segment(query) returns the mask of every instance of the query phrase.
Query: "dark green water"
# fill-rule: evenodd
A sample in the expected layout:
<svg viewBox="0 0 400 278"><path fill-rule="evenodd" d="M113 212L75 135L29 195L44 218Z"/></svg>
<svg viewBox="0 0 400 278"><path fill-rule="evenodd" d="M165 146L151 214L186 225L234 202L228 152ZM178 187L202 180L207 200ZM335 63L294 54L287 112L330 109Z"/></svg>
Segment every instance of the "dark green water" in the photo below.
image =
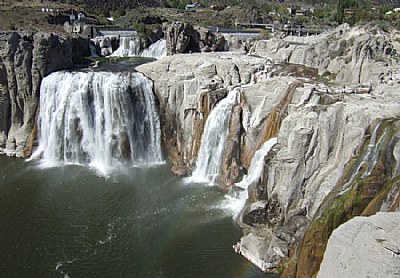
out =
<svg viewBox="0 0 400 278"><path fill-rule="evenodd" d="M38 169L36 162L28 162L18 159L0 157L0 277L217 277L268 277L232 250L232 246L240 239L240 230L228 214L217 208L225 194L216 188L186 184L170 173L168 165L144 169L125 169L117 172L108 178L100 177L88 168L79 166L69 166L46 169Z"/></svg>

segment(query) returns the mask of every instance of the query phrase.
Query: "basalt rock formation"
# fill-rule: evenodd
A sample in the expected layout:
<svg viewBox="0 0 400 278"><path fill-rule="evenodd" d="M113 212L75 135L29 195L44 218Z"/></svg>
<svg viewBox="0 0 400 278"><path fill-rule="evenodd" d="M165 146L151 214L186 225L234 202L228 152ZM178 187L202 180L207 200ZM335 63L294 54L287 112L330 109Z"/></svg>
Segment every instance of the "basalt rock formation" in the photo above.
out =
<svg viewBox="0 0 400 278"><path fill-rule="evenodd" d="M270 138L278 136L278 142L264 159L264 170L258 183L250 185L248 199L239 219L245 235L235 249L266 272L286 268L285 277L314 277L318 272L329 236L337 226L357 215L370 215L389 208L393 211L399 210L397 178L399 174L400 157L398 140L400 109L397 87L400 71L395 62L399 59L393 34L370 30L360 37L355 36L362 31L344 26L330 33L307 39L296 39L297 44L290 44L284 41L266 43L262 52L259 47L264 42L257 42L252 52L262 56L244 56L238 53L175 55L152 64L144 65L137 68L154 81L155 92L160 99L163 138L178 173L189 175L194 166L205 122L210 111L233 87L240 91L240 104L233 106L229 139L226 144L219 185L228 189L246 173L251 159L257 149ZM271 60L302 64L306 66L272 65ZM326 77L339 85L326 86L320 82Z"/></svg>
<svg viewBox="0 0 400 278"><path fill-rule="evenodd" d="M39 91L42 78L52 72L71 67L85 48L79 47L75 47L80 40L74 42L70 39L64 39L52 34L44 33L14 33L0 33L1 38L0 67L0 152L12 155L23 156L25 148L29 142L28 138L31 133L34 126L38 105ZM89 50L86 43L87 53Z"/></svg>
<svg viewBox="0 0 400 278"><path fill-rule="evenodd" d="M329 240L327 249L318 277L373 277L394 277L398 275L399 253L399 247L400 243L398 237L400 230L400 213L396 212L388 213L381 212L369 217L356 217L342 225L333 232ZM350 265L346 262L352 261Z"/></svg>
<svg viewBox="0 0 400 278"><path fill-rule="evenodd" d="M392 39L393 33L384 32L378 29L368 29L363 27L351 28L347 25L342 25L331 32L325 33L319 36L303 37L288 37L284 39L273 39L270 41L259 41L254 44L249 53L269 57L274 60L292 64L299 64L304 65L318 69L319 74L334 77L337 82L360 83L364 83L373 80L379 80L382 73L385 74L390 72L392 66L398 62L398 56L394 45L396 42Z"/></svg>
<svg viewBox="0 0 400 278"><path fill-rule="evenodd" d="M174 23L164 25L164 29L165 37L167 41L167 47L168 55L179 53L185 53L218 51L222 51L226 50L226 44L225 39L222 35L213 33L207 29L202 27L195 27L189 24L180 22L172 22Z"/></svg>
<svg viewBox="0 0 400 278"><path fill-rule="evenodd" d="M203 53L201 54L179 55L169 56L156 62L140 66L136 68L154 81L154 90L160 102L163 140L175 165L174 169L182 173L190 174L194 165L206 119L213 107L234 88L254 81L255 73L264 71L269 66L265 64L265 59L228 53ZM243 164L248 165L255 150L260 127L263 125L265 116L282 97L281 92L286 90L288 84L295 81L291 78L276 78L265 83L254 84L254 86L240 88L243 100L234 110L233 116L222 168L224 169L219 184L223 187L228 188L240 178ZM244 141L247 147L243 149Z"/></svg>

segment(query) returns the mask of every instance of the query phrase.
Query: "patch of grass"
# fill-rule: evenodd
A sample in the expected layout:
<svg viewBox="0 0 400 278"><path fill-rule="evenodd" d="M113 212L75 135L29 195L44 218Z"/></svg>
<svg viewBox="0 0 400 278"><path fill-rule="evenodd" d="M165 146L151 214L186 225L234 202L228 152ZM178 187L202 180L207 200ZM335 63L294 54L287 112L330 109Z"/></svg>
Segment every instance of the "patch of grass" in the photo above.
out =
<svg viewBox="0 0 400 278"><path fill-rule="evenodd" d="M147 63L155 61L155 59L150 57L89 57L88 60L92 62L98 62L100 66L101 65L108 65L106 64L115 65L123 65L136 66Z"/></svg>

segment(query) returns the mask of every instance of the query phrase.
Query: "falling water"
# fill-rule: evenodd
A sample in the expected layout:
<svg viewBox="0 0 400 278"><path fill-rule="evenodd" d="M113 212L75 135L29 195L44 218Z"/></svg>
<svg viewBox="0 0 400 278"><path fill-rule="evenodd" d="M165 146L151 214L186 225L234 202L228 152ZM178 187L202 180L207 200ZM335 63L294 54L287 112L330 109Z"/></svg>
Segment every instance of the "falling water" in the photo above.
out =
<svg viewBox="0 0 400 278"><path fill-rule="evenodd" d="M111 168L122 164L129 166L144 166L161 163L162 159L160 137L160 121L155 105L151 82L140 73L82 72L56 72L43 79L40 93L39 138L39 146L33 155L33 159L41 157L44 164L50 166L61 163L86 164L92 166L105 175Z"/></svg>
<svg viewBox="0 0 400 278"><path fill-rule="evenodd" d="M361 176L360 178L363 179L367 178L371 173L377 162L380 150L384 140L387 134L387 129L386 127L380 138L377 143L378 132L382 123L383 122L379 122L376 126L372 134L369 142L368 147L363 155L359 157L350 170L348 181L342 186L337 194L333 194L322 204L318 210L317 217L321 217L323 213L328 206L333 201L337 198L344 195L346 193L351 189L359 174L364 165L367 164L366 170Z"/></svg>
<svg viewBox="0 0 400 278"><path fill-rule="evenodd" d="M150 57L158 59L165 57L167 53L166 40L161 39L151 45L147 48L142 51L142 49L139 36L133 36L129 37L120 37L120 45L118 49L109 56L116 57L135 57L139 56L144 57Z"/></svg>
<svg viewBox="0 0 400 278"><path fill-rule="evenodd" d="M143 50L143 51L141 54L142 57L152 57L158 59L162 58L166 56L167 52L166 40L162 39L159 40L151 45L150 46L149 48Z"/></svg>
<svg viewBox="0 0 400 278"><path fill-rule="evenodd" d="M359 173L359 172L363 166L368 162L368 166L365 172L362 176L361 178L365 178L370 175L369 168L372 173L372 169L375 165L377 163L373 161L373 157L378 155L381 144L381 143L377 144L377 141L376 143L378 132L382 122L379 122L376 126L373 132L367 149L364 155L356 163L357 167L352 169L351 173L352 173L348 182L344 185L342 189L339 193L338 195L342 195L348 191L351 187ZM383 139L386 135L385 136L386 131L385 131L383 137L382 135ZM381 140L378 141L381 142Z"/></svg>
<svg viewBox="0 0 400 278"><path fill-rule="evenodd" d="M116 57L130 57L139 56L141 50L140 39L138 36L133 36L131 37L121 37L120 40L120 45L118 49L109 56Z"/></svg>
<svg viewBox="0 0 400 278"><path fill-rule="evenodd" d="M201 145L196 162L196 165L190 180L198 182L202 182L214 185L220 173L222 159L225 146L229 133L229 127L233 106L238 104L240 96L238 89L233 89L225 99L221 100L211 112L207 119L201 141Z"/></svg>
<svg viewBox="0 0 400 278"><path fill-rule="evenodd" d="M248 190L249 186L259 181L264 165L264 158L269 152L272 148L277 142L277 137L270 139L263 144L260 149L256 151L250 163L248 174L244 176L241 182L235 184L227 195L225 196L226 198L223 203L222 207L231 211L235 219L236 219L244 207L248 198Z"/></svg>

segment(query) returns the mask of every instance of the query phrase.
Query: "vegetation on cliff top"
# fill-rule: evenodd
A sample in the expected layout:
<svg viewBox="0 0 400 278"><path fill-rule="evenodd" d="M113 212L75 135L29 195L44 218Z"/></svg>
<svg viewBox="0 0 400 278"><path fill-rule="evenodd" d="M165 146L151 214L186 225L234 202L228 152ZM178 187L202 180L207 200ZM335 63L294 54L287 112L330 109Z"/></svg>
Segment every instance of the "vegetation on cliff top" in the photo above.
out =
<svg viewBox="0 0 400 278"><path fill-rule="evenodd" d="M166 21L172 22L176 20L198 25L207 26L235 27L235 22L270 23L277 23L306 24L314 26L333 26L342 22L353 24L357 22L367 22L383 20L393 26L400 26L400 15L396 13L386 13L396 8L394 4L381 1L379 6L376 2L357 0L339 0L335 3L327 1L323 3L316 3L312 0L292 2L277 2L262 0L199 0L200 6L195 9L185 10L186 5L193 1L187 0L137 0L133 1L121 0L108 1L104 0L55 0L51 1L37 0L3 0L0 4L0 25L2 30L37 30L63 32L63 24L68 18L71 10L84 11L87 15L86 20L93 24L106 25L117 25L123 27L134 27L141 23L150 24L145 22L148 17L159 17ZM298 10L313 11L309 15L290 14L288 7L294 7ZM55 16L61 14L63 19L56 23ZM269 38L269 34L263 32L259 38ZM345 10L349 8L354 9L350 15ZM112 21L106 19L113 16Z"/></svg>

